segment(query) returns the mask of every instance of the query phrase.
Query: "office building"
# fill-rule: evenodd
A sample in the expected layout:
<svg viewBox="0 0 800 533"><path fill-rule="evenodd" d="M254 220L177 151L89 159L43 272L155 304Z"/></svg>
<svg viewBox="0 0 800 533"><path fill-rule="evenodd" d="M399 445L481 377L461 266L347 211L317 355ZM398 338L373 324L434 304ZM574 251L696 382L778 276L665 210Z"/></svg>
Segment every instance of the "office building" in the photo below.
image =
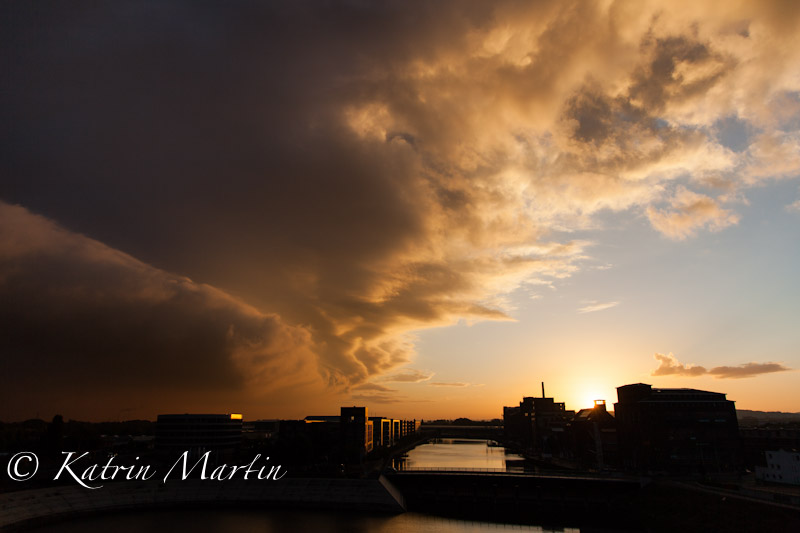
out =
<svg viewBox="0 0 800 533"><path fill-rule="evenodd" d="M524 397L518 406L512 407L504 407L503 415L505 440L508 445L539 455L545 458L563 455L568 448L566 429L569 422L575 415L574 411L566 411L564 402L555 402L553 398L544 396L544 384L542 384L542 397Z"/></svg>
<svg viewBox="0 0 800 533"><path fill-rule="evenodd" d="M367 407L354 407L341 407L340 422L340 427L345 457L348 462L358 462L362 460L366 454L372 451L373 445L373 421L369 419Z"/></svg>
<svg viewBox="0 0 800 533"><path fill-rule="evenodd" d="M232 452L238 449L242 441L242 414L163 414L157 416L155 443L156 450L181 453L188 450L193 456L209 451L225 453Z"/></svg>
<svg viewBox="0 0 800 533"><path fill-rule="evenodd" d="M618 402L614 404L619 436L621 457L625 467L641 471L689 473L706 473L738 470L741 463L738 425L734 402L726 399L726 394L692 389L662 389L639 383L617 387Z"/></svg>

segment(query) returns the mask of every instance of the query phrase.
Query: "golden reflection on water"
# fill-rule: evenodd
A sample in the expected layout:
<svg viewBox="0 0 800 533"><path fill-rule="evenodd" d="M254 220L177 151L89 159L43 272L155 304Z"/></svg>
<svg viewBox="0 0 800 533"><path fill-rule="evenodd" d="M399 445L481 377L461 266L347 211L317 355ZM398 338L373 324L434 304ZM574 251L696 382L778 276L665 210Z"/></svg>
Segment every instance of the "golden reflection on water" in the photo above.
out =
<svg viewBox="0 0 800 533"><path fill-rule="evenodd" d="M266 510L262 511L238 510L185 510L173 511L158 511L128 512L89 517L52 524L28 530L37 533L94 533L112 531L116 533L138 533L142 531L172 533L178 530L214 533L279 533L303 531L318 533L459 533L463 532L472 533L495 531L557 532L578 533L579 528L547 529L534 526L458 520L410 512L394 516L310 510Z"/></svg>
<svg viewBox="0 0 800 533"><path fill-rule="evenodd" d="M488 440L464 439L438 439L419 446L409 451L403 459L397 462L395 466L398 470L419 469L463 469L482 470L521 471L523 458L519 455L508 452L502 446L490 446Z"/></svg>
<svg viewBox="0 0 800 533"><path fill-rule="evenodd" d="M289 510L273 509L260 511L219 509L215 510L172 510L117 513L60 522L29 530L39 533L90 533L112 531L116 533L137 533L141 531L172 533L177 530L200 531L212 533L269 533L305 531L324 533L407 533L444 533L497 531L501 530L538 532L553 531L573 533L581 530L572 528L558 529L545 529L535 526L460 520L411 512L393 516L356 512L337 512L321 510ZM396 468L401 469L480 469L522 471L522 457L508 452L501 446L489 446L489 441L469 439L438 439L411 449Z"/></svg>

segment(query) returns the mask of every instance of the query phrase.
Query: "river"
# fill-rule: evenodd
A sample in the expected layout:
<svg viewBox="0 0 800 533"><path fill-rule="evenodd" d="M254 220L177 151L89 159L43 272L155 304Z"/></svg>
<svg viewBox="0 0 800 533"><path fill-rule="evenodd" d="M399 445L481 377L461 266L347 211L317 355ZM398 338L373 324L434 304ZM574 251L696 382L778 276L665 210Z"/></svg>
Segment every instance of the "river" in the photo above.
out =
<svg viewBox="0 0 800 533"><path fill-rule="evenodd" d="M523 456L509 452L501 446L490 445L491 441L474 439L436 439L416 447L402 457L396 460L393 466L398 470L436 469L451 470L487 470L512 472L523 471Z"/></svg>
<svg viewBox="0 0 800 533"><path fill-rule="evenodd" d="M578 532L578 529L545 529L535 526L466 521L411 512L393 516L355 512L349 513L324 510L246 510L214 509L192 510L181 509L132 511L72 519L30 529L38 533L90 533L110 531L121 533L145 531L171 533L177 530L200 531L212 533L264 533L304 531L326 533L340 533L344 531L358 533L404 533L408 532L433 533L479 532L504 530L537 532L550 531ZM485 440L457 439L438 439L410 450L395 466L399 469L484 469L510 471L522 470L522 457L508 452L502 447L492 446Z"/></svg>
<svg viewBox="0 0 800 533"><path fill-rule="evenodd" d="M71 520L32 529L35 533L95 533L111 531L118 533L131 533L145 531L157 533L171 533L175 531L199 531L211 533L284 533L288 532L335 533L455 533L459 532L474 533L489 531L522 531L533 532L554 531L542 527L465 521L410 512L394 516L300 510L295 511L273 510L262 511L240 510L166 510L118 513ZM570 532L579 530L560 530Z"/></svg>

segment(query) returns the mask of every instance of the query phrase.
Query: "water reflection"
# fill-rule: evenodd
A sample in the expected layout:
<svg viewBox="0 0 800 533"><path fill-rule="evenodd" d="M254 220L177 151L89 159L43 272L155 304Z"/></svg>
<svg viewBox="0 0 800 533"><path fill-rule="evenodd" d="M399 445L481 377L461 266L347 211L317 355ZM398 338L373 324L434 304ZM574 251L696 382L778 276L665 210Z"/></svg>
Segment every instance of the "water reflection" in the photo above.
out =
<svg viewBox="0 0 800 533"><path fill-rule="evenodd" d="M130 533L148 531L156 533L182 530L215 533L268 533L306 531L318 533L408 533L442 533L500 531L524 531L533 532L556 531L578 532L578 529L545 529L535 526L503 524L457 520L415 513L407 513L395 516L376 515L322 511L299 511L277 510L262 511L234 510L202 510L194 511L182 510L178 511L149 511L114 514L83 518L40 527L29 530L39 533L89 533L113 531L117 533Z"/></svg>
<svg viewBox="0 0 800 533"><path fill-rule="evenodd" d="M411 450L401 458L395 459L393 466L398 470L431 469L460 470L484 470L510 472L524 472L524 460L522 456L510 452L493 441L474 439L434 439Z"/></svg>

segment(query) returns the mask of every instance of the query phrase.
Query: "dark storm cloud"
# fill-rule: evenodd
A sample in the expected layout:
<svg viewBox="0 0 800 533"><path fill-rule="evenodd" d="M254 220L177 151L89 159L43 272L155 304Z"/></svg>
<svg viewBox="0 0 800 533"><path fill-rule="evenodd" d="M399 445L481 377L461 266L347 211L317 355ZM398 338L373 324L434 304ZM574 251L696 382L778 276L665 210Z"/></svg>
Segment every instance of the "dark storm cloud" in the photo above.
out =
<svg viewBox="0 0 800 533"><path fill-rule="evenodd" d="M361 358L336 338L326 314L339 315L360 304L364 290L374 283L370 264L419 235L421 222L413 204L414 184L405 180L414 163L402 147L384 143L360 144L332 118L357 45L350 35L370 12L354 6L340 11L321 8L253 6L227 14L211 7L195 8L137 2L42 13L20 7L12 31L20 41L27 30L38 37L18 48L10 77L15 81L7 108L15 144L6 154L15 170L1 190L5 198L31 205L71 227L172 271L191 272L194 278L221 282L257 304L278 300L278 307L291 307L298 288L313 292L309 299L325 302L326 309L300 304L292 318L312 325L317 335L329 339L323 352L323 368L330 368L333 380L375 372L381 365L368 359L377 348L361 346Z"/></svg>
<svg viewBox="0 0 800 533"><path fill-rule="evenodd" d="M442 30L427 6L412 12L396 6L248 5L222 12L208 4L195 8L134 2L115 5L90 5L76 11L17 9L11 35L16 41L9 77L14 80L5 109L15 142L5 153L12 171L0 192L4 198L36 209L66 225L167 271L182 272L246 298L247 302L307 326L315 338L321 371L331 384L343 387L407 361L413 349L395 335L401 324L445 324L456 316L504 317L503 313L471 301L483 291L481 280L492 267L429 257L446 237L436 217L443 208L453 212L453 202L442 208L429 193L437 185L425 175L414 134L397 128L376 137L364 136L348 117L358 116L360 102L390 96L392 110L416 97L406 84L389 84L397 64L428 57L428 49L454 48L472 24L470 16L443 6L450 23ZM474 225L473 206L462 205L463 216ZM412 29L424 39L407 39Z"/></svg>
<svg viewBox="0 0 800 533"><path fill-rule="evenodd" d="M2 404L7 412L19 413L25 405L45 398L64 409L74 408L74 398L90 393L104 398L103 404L135 400L150 409L170 403L163 398L178 393L187 404L196 403L199 397L240 397L242 390L257 394L259 387L303 383L314 370L310 336L305 329L288 326L277 315L266 315L216 289L158 270L96 241L69 232L20 207L0 202L0 333L3 364ZM160 399L148 398L148 391L157 391Z"/></svg>
<svg viewBox="0 0 800 533"><path fill-rule="evenodd" d="M791 40L798 14L777 7L724 9L712 3L692 2L670 12L636 2L605 5L587 2L380 2L126 2L4 3L0 26L2 101L0 108L0 199L22 206L169 276L185 275L257 310L254 332L274 321L308 336L301 344L314 353L317 374L337 389L347 389L410 361L415 350L406 332L468 319L506 319L501 297L531 280L547 284L575 273L582 245L569 246L570 254L555 253L563 243L549 242L554 231L578 229L597 211L637 209L662 233L683 239L701 228L720 229L738 220L718 199L703 199L679 188L669 210L646 210L668 199L669 180L724 178L737 185L778 172L789 176L797 166L791 157L778 170L764 162L777 153L796 154L797 138L792 132L774 132L775 102L794 91L795 47L771 43ZM142 329L158 347L191 323L209 337L198 349L210 363L189 381L239 388L244 375L220 336L225 313L190 315L189 293L179 292L152 312L171 327ZM32 277L14 289L16 300L53 299L61 286L70 287L84 267L54 256L25 266L53 275ZM58 332L59 343L37 346L38 357L52 358L62 344L70 354L100 352L90 341L85 350L68 335L77 319L67 313L34 315L40 327ZM755 146L734 155L718 144L712 124L735 115L763 134ZM140 324L141 301L108 296L119 324ZM100 312L78 301L75 309L91 318ZM95 292L117 294L101 277Z"/></svg>

